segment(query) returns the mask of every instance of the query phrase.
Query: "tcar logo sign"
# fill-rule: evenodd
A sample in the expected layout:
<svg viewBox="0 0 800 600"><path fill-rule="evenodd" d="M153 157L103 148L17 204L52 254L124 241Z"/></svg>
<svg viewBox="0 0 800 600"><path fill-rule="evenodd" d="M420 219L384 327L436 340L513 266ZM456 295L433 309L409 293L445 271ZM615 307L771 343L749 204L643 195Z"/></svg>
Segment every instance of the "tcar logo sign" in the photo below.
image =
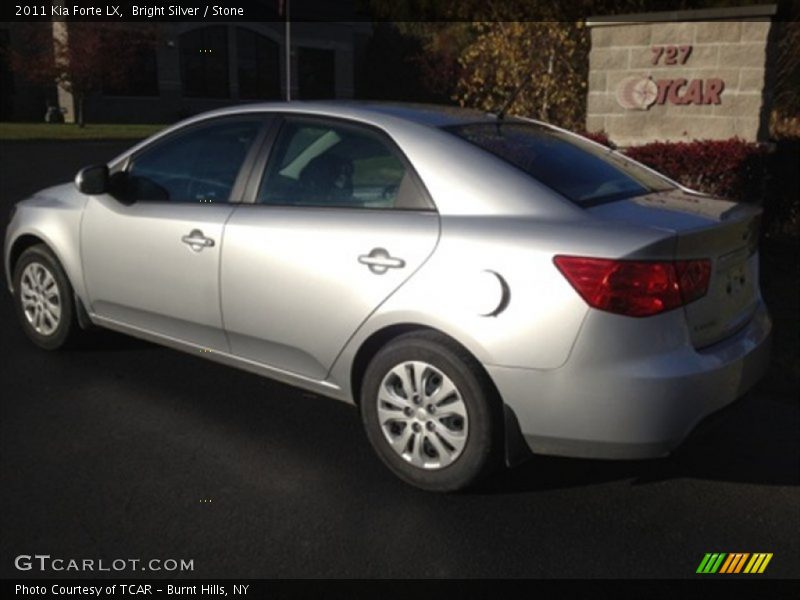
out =
<svg viewBox="0 0 800 600"><path fill-rule="evenodd" d="M725 88L724 80L717 78L700 79L668 78L654 80L652 76L639 76L626 77L618 83L616 94L617 101L621 107L630 110L647 110L654 104L662 105L668 102L674 105L721 105L721 96ZM652 64L656 66L672 66L685 64L692 52L692 45L683 46L655 46L651 49L653 53Z"/></svg>
<svg viewBox="0 0 800 600"><path fill-rule="evenodd" d="M627 110L647 110L651 105L655 103L658 96L658 88L655 82L651 78L629 77L624 79L619 83L616 96L618 104Z"/></svg>
<svg viewBox="0 0 800 600"><path fill-rule="evenodd" d="M616 94L619 105L626 109L633 110L647 110L654 104L662 105L668 102L674 105L721 105L721 95L724 90L724 83L722 79L713 78L704 80L698 79L688 80L683 78L654 80L650 77L639 77L635 76L622 79L618 85Z"/></svg>

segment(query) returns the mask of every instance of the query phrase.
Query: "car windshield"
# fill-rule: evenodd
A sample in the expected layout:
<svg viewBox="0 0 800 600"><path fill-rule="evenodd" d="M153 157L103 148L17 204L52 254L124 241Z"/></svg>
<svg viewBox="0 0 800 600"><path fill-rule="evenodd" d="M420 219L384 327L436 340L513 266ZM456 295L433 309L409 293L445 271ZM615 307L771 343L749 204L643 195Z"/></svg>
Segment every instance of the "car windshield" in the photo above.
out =
<svg viewBox="0 0 800 600"><path fill-rule="evenodd" d="M477 123L445 127L444 129L514 165L545 185L553 189L578 205L588 206L675 188L669 181L613 152L571 135L545 126L532 123L506 122L492 123Z"/></svg>

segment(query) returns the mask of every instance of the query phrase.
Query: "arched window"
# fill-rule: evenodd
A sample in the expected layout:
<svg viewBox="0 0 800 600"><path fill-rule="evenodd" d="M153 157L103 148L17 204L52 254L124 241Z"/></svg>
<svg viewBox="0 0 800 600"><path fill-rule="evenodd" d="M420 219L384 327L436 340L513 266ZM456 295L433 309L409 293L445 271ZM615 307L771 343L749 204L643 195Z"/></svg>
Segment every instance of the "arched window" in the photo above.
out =
<svg viewBox="0 0 800 600"><path fill-rule="evenodd" d="M229 97L228 50L227 26L210 26L192 30L180 35L180 52L183 96L192 97L224 98Z"/></svg>
<svg viewBox="0 0 800 600"><path fill-rule="evenodd" d="M249 29L238 27L236 32L238 67L239 96L243 99L280 99L280 64L278 43Z"/></svg>

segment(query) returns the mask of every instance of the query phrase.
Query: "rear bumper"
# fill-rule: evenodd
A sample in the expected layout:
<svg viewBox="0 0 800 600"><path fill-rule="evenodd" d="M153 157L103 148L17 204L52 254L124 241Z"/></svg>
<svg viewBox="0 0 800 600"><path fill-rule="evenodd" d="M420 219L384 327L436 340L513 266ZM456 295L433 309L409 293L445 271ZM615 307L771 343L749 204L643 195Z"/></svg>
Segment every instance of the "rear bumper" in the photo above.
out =
<svg viewBox="0 0 800 600"><path fill-rule="evenodd" d="M767 369L770 351L771 320L762 302L748 325L736 334L713 346L697 351L684 341L685 332L673 331L658 336L652 331L652 339L623 341L634 330L616 316L600 315L594 322L585 324L569 360L562 368L551 370L487 367L506 404L515 414L526 443L533 453L588 458L621 459L653 458L666 455L682 442L700 420L738 399L757 382Z"/></svg>

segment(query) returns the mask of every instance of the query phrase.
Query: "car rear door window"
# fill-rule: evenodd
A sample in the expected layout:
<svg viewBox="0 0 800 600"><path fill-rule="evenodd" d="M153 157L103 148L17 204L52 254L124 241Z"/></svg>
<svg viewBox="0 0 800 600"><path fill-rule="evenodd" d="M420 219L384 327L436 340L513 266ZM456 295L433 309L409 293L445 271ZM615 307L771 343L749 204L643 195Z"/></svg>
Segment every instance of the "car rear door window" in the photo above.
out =
<svg viewBox="0 0 800 600"><path fill-rule="evenodd" d="M445 129L510 163L577 204L587 206L653 192L674 189L674 185L664 178L607 149L602 148L569 134L541 125L530 123L499 122L495 123L478 123L447 127Z"/></svg>
<svg viewBox="0 0 800 600"><path fill-rule="evenodd" d="M281 128L255 202L268 205L384 209L429 209L430 205L412 173L398 152L384 136L368 128L350 124L330 123L314 120L288 119Z"/></svg>
<svg viewBox="0 0 800 600"><path fill-rule="evenodd" d="M241 167L262 125L262 121L257 118L242 119L228 119L188 128L185 132L173 135L136 155L128 168L124 183L124 194L128 201L152 201L194 203L221 203L228 202Z"/></svg>

